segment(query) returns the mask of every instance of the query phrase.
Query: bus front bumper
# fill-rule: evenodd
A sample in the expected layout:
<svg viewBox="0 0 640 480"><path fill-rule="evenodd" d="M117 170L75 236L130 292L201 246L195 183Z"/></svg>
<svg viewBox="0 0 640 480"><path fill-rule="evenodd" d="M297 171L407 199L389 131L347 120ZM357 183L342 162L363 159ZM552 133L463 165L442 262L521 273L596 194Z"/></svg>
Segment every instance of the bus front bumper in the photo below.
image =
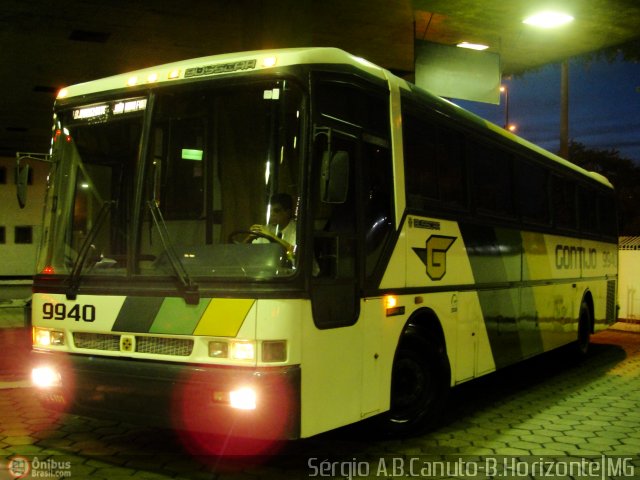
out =
<svg viewBox="0 0 640 480"><path fill-rule="evenodd" d="M198 365L79 355L52 352L34 351L32 355L34 369L47 369L54 377L48 386L37 387L40 399L45 406L59 411L97 418L114 419L133 423L238 437L276 439L295 439L300 437L300 369L299 365L265 368Z"/></svg>

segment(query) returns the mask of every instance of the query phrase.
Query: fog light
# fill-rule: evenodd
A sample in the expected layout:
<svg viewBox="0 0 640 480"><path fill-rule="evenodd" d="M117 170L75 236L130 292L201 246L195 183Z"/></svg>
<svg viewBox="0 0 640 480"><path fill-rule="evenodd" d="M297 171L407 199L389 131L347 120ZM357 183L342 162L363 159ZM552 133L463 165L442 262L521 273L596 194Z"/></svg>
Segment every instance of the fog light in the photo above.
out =
<svg viewBox="0 0 640 480"><path fill-rule="evenodd" d="M231 407L238 409L247 410L252 410L256 409L257 401L257 396L255 391L251 388L245 387L230 392L229 397Z"/></svg>
<svg viewBox="0 0 640 480"><path fill-rule="evenodd" d="M39 367L32 369L32 375L31 373L32 382L36 387L45 388L55 387L61 385L61 376L59 372L55 369L51 367Z"/></svg>
<svg viewBox="0 0 640 480"><path fill-rule="evenodd" d="M43 329L41 328L33 328L33 341L34 345L39 346L61 346L65 344L64 333L63 331Z"/></svg>
<svg viewBox="0 0 640 480"><path fill-rule="evenodd" d="M261 357L263 362L268 363L278 362L282 362L286 361L287 357L287 342L284 340L279 340L277 341L266 341L262 342L262 353Z"/></svg>
<svg viewBox="0 0 640 480"><path fill-rule="evenodd" d="M224 341L210 341L209 344L209 356L213 358L228 358L228 343Z"/></svg>
<svg viewBox="0 0 640 480"><path fill-rule="evenodd" d="M64 332L60 331L56 331L54 330L50 332L50 337L51 345L64 345L65 341L64 340Z"/></svg>

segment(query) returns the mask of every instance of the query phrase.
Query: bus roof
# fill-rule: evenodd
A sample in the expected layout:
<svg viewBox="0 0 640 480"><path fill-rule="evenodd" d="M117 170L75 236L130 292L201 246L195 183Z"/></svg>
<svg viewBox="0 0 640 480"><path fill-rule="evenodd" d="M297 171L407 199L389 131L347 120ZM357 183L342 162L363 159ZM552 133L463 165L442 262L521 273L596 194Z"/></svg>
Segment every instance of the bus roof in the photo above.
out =
<svg viewBox="0 0 640 480"><path fill-rule="evenodd" d="M342 64L351 65L381 79L386 80L387 76L382 68L366 60L336 48L324 47L312 47L241 52L202 57L155 66L70 86L62 89L57 98L61 99L136 86L147 85L204 77L211 77L246 71L258 71L281 66L308 64Z"/></svg>
<svg viewBox="0 0 640 480"><path fill-rule="evenodd" d="M74 85L62 89L57 96L59 100L96 93L122 89L136 86L175 82L179 80L218 76L246 71L258 71L281 66L308 64L338 64L349 65L406 90L416 90L428 97L430 101L445 109L446 113L482 129L487 129L509 141L514 142L548 159L589 177L598 182L612 188L611 183L603 176L595 172L590 172L520 137L511 133L447 100L432 94L394 75L388 71L362 58L350 54L338 48L326 47L311 47L240 52L209 56L175 62L134 71Z"/></svg>

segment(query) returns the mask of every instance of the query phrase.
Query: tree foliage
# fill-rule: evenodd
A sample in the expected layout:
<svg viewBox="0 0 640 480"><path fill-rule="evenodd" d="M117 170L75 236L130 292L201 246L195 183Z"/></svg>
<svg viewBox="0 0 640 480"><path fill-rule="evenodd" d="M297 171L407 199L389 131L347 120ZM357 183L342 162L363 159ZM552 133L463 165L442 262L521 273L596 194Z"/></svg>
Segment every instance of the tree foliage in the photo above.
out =
<svg viewBox="0 0 640 480"><path fill-rule="evenodd" d="M583 143L571 141L569 147L569 159L574 163L590 171L596 172L606 177L615 187L617 198L618 214L620 229L620 235L640 235L640 167L631 160L620 156L619 151L615 149L603 150L587 148Z"/></svg>
<svg viewBox="0 0 640 480"><path fill-rule="evenodd" d="M640 62L640 38L634 38L622 44L609 47L601 50L592 54L591 57L596 60L603 59L611 63L621 59L628 62Z"/></svg>

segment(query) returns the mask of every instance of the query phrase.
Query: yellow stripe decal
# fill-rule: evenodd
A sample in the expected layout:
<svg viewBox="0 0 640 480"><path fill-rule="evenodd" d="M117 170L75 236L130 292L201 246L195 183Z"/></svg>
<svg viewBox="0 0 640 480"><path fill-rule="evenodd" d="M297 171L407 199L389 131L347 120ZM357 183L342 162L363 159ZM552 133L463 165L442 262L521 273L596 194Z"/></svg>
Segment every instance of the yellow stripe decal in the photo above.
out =
<svg viewBox="0 0 640 480"><path fill-rule="evenodd" d="M239 299L213 298L209 304L201 318L193 334L196 335L235 337L240 329L255 300L251 299Z"/></svg>

